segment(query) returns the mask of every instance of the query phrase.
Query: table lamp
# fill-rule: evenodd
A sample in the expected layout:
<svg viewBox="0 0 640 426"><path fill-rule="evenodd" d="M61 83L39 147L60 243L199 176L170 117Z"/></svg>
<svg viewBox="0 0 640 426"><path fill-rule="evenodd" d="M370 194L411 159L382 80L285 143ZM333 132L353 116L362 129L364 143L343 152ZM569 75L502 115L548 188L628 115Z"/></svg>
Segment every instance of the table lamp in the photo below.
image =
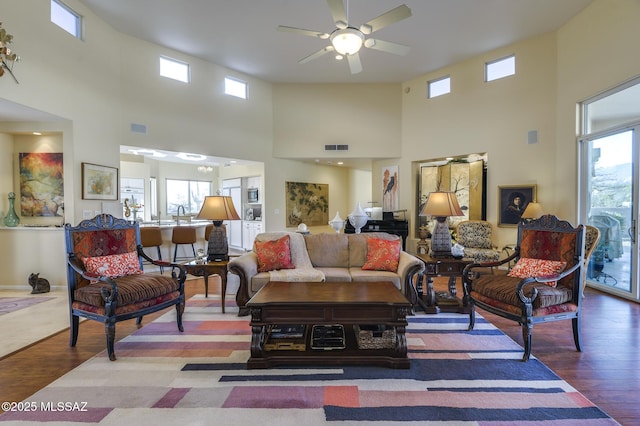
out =
<svg viewBox="0 0 640 426"><path fill-rule="evenodd" d="M431 237L431 256L435 258L440 257L451 257L451 248L452 246L451 237L446 220L448 216L462 216L463 214L454 192L435 191L430 193L427 202L420 213L420 216L435 216L437 221Z"/></svg>
<svg viewBox="0 0 640 426"><path fill-rule="evenodd" d="M221 224L225 220L240 220L230 196L206 196L204 202L200 211L195 219L201 219L212 220L214 225L208 240L208 252L207 261L223 261L229 259L228 252L228 245L226 233L226 227Z"/></svg>
<svg viewBox="0 0 640 426"><path fill-rule="evenodd" d="M540 203L536 202L529 202L526 207L521 216L521 220L527 222L533 219L536 219L544 215L544 212L542 208Z"/></svg>

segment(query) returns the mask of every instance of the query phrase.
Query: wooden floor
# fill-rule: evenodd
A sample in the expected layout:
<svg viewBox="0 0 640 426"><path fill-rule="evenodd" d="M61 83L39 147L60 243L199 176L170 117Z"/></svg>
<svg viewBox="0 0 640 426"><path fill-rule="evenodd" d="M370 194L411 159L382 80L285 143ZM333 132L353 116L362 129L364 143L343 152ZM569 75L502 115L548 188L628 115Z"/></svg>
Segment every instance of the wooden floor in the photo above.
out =
<svg viewBox="0 0 640 426"><path fill-rule="evenodd" d="M623 425L640 425L640 305L588 289L584 301L582 330L583 352L575 352L570 320L535 326L533 334L533 354L561 377ZM94 321L85 321L80 326L80 332L77 346L73 349L68 346L68 330L55 335L32 346L0 360L0 401L22 401L54 380L105 349L104 327ZM522 346L521 328L516 324L481 311L479 312ZM203 292L203 283L201 279L186 281L186 297ZM117 340L136 330L135 320L117 324ZM436 289L446 289L446 283L436 280ZM159 314L144 318L144 323L148 323Z"/></svg>

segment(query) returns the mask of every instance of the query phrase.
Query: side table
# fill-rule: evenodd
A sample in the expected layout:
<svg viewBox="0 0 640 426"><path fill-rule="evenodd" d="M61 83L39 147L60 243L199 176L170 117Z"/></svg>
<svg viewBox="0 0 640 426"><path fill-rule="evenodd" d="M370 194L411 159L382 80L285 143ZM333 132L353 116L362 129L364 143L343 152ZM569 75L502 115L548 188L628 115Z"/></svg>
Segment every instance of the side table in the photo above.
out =
<svg viewBox="0 0 640 426"><path fill-rule="evenodd" d="M196 263L196 259L183 264L189 274L196 276L204 277L205 291L205 297L208 297L208 279L209 275L219 275L221 280L221 299L222 313L225 313L225 300L227 281L227 269L228 261L216 261L201 263Z"/></svg>
<svg viewBox="0 0 640 426"><path fill-rule="evenodd" d="M461 299L457 297L456 283L457 277L462 277L462 272L467 265L473 263L473 259L467 258L433 258L428 254L421 254L414 254L425 263L425 271L417 275L417 289L419 300L426 313L436 314L440 312L469 313L468 307L464 305ZM433 277L443 277L449 277L448 292L435 292L433 285ZM422 284L425 276L427 280L427 285L426 294L423 293Z"/></svg>

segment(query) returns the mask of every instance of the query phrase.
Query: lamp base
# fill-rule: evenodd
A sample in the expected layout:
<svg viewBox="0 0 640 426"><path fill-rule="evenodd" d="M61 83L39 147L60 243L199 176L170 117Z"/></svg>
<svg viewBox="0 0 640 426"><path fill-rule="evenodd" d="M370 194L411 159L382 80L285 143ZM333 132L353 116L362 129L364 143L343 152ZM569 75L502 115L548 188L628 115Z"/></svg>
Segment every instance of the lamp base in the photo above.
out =
<svg viewBox="0 0 640 426"><path fill-rule="evenodd" d="M214 220L214 226L209 237L208 244L207 259L209 262L220 261L229 261L228 250L228 245L225 227L220 224L222 223Z"/></svg>
<svg viewBox="0 0 640 426"><path fill-rule="evenodd" d="M207 261L210 262L216 262L227 261L230 259L229 258L228 254L222 254L224 255L218 254L209 254L207 258Z"/></svg>
<svg viewBox="0 0 640 426"><path fill-rule="evenodd" d="M446 223L446 217L437 217L437 222L432 233L431 242L431 257L438 258L452 258L451 249L452 244L451 239L451 235L448 227Z"/></svg>

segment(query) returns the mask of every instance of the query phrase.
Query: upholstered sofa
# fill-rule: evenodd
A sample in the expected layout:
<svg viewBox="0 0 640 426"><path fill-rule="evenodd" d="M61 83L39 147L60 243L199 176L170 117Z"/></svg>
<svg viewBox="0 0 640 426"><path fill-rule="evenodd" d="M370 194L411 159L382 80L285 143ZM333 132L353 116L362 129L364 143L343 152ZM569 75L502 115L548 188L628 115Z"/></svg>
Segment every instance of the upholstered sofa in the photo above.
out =
<svg viewBox="0 0 640 426"><path fill-rule="evenodd" d="M229 271L239 276L240 280L239 289L236 296L236 301L240 309L240 316L249 313L245 307L249 299L269 281L363 282L390 281L414 304L417 300L411 277L424 270L424 264L420 259L403 251L400 237L385 233L347 234L337 233L324 233L312 235L304 235L293 232L258 233L255 240L253 250L230 260L228 267ZM283 238L288 242L291 262L290 269L277 269L265 271L264 251L266 246L281 243ZM380 248L389 246L396 247L399 254L396 258L397 268L395 263L380 265L380 258L375 257L387 250ZM280 247L278 253L288 250Z"/></svg>

